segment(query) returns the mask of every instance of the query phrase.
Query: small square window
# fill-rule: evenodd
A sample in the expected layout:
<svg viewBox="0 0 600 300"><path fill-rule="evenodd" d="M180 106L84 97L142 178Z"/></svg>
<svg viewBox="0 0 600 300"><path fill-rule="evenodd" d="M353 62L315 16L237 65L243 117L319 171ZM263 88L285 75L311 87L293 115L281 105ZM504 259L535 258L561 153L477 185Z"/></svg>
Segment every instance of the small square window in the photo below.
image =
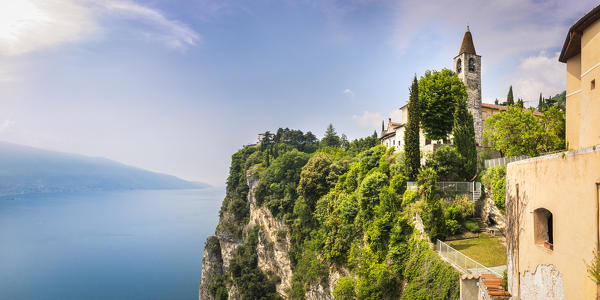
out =
<svg viewBox="0 0 600 300"><path fill-rule="evenodd" d="M590 89L595 89L595 80L596 79L592 80L590 85Z"/></svg>

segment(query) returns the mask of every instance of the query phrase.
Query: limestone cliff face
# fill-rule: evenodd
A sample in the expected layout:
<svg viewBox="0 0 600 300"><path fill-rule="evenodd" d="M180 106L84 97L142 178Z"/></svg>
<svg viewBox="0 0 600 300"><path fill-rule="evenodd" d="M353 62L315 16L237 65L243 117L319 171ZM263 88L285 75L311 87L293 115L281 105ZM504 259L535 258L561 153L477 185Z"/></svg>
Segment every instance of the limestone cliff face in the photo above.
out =
<svg viewBox="0 0 600 300"><path fill-rule="evenodd" d="M288 227L281 221L276 219L267 208L258 206L255 200L254 192L258 182L257 180L249 176L246 181L250 189L248 196L248 201L250 205L249 223L244 226L241 239L237 238L232 234L227 233L218 226L214 236L210 236L207 240L204 252L202 276L199 291L199 298L209 300L216 299L210 293L210 288L217 276L227 272L235 250L243 241L248 231L256 225L259 225L259 240L257 245L258 267L267 274L275 274L280 278L280 282L276 287L278 294L285 299L289 299L287 292L291 289L292 275L292 267L289 257L290 241ZM345 269L332 269L327 279L322 282L313 282L309 287L305 298L309 300L328 299L333 298L333 290L340 278L349 275ZM237 286L227 286L229 299L240 299ZM225 213L221 218L220 222L229 217Z"/></svg>
<svg viewBox="0 0 600 300"><path fill-rule="evenodd" d="M214 282L215 278L223 274L223 263L220 244L218 237L211 236L207 238L205 246L203 263L201 276L202 280L199 290L199 299L211 299L215 298L209 292L211 282Z"/></svg>
<svg viewBox="0 0 600 300"><path fill-rule="evenodd" d="M481 200L481 204L480 215L482 220L487 226L496 228L505 234L506 228L506 219L504 215L496 206L493 199L491 197L492 193L491 189L487 188L485 192L486 197Z"/></svg>
<svg viewBox="0 0 600 300"><path fill-rule="evenodd" d="M334 269L330 269L329 274L325 281L319 282L312 282L308 287L305 295L306 299L313 300L327 300L333 298L333 292L340 278L347 276L349 276L349 272L343 268L338 268Z"/></svg>
<svg viewBox="0 0 600 300"><path fill-rule="evenodd" d="M249 185L252 191L249 193L250 211L250 220L245 230L248 230L256 225L260 226L259 242L257 246L258 260L258 267L265 272L277 275L281 280L277 287L277 292L285 298L286 293L286 289L291 288L292 273L291 264L288 253L290 246L288 230L287 226L281 221L277 220L267 208L263 207L258 207L254 199L254 189L257 183L255 179L249 179Z"/></svg>

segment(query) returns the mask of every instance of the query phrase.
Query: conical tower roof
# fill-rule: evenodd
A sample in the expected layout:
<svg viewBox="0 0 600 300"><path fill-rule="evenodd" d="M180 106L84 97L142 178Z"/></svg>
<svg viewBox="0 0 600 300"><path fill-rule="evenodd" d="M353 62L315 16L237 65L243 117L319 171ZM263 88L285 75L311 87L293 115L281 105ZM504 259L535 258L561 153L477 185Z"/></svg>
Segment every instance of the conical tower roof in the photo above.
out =
<svg viewBox="0 0 600 300"><path fill-rule="evenodd" d="M473 42L472 36L470 32L469 28L467 25L467 30L464 35L460 50L458 55L460 55L464 53L475 54L476 54L475 48Z"/></svg>

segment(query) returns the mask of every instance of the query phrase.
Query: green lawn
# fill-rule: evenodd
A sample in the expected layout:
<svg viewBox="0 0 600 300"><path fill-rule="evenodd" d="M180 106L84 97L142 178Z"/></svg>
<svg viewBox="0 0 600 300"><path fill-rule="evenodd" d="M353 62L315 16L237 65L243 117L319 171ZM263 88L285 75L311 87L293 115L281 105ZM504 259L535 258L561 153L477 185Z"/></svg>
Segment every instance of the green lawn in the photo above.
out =
<svg viewBox="0 0 600 300"><path fill-rule="evenodd" d="M485 234L481 234L479 238L450 241L444 242L474 260L488 267L493 267L502 265L506 265L506 248L501 242L500 238L492 238Z"/></svg>

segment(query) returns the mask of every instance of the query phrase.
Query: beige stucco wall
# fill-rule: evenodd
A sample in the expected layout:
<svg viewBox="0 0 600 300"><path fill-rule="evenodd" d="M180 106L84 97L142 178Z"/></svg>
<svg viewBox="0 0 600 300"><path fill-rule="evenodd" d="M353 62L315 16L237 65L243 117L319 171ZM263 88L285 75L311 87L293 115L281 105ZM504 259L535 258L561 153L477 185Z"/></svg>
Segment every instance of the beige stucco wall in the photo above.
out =
<svg viewBox="0 0 600 300"><path fill-rule="evenodd" d="M526 160L509 164L507 168L507 216L510 228L507 234L509 269L509 288L512 295L529 295L525 298L534 298L530 295L542 295L537 299L562 299L558 296L563 289L565 299L597 299L597 285L587 276L586 263L590 262L598 243L598 211L597 184L600 180L600 146L597 150L590 148ZM545 208L552 212L553 222L554 249L550 250L534 243L534 216L533 211L538 208ZM537 282L532 281L538 267L556 269L559 273L544 279L539 277ZM553 286L553 292L549 287Z"/></svg>
<svg viewBox="0 0 600 300"><path fill-rule="evenodd" d="M567 113L566 117L567 127L567 140L569 144L569 149L577 149L594 145L600 143L600 27L600 21L596 21L583 32L581 39L581 53L571 58L567 62L567 74L566 78L567 86ZM596 81L596 88L592 89L592 80Z"/></svg>

